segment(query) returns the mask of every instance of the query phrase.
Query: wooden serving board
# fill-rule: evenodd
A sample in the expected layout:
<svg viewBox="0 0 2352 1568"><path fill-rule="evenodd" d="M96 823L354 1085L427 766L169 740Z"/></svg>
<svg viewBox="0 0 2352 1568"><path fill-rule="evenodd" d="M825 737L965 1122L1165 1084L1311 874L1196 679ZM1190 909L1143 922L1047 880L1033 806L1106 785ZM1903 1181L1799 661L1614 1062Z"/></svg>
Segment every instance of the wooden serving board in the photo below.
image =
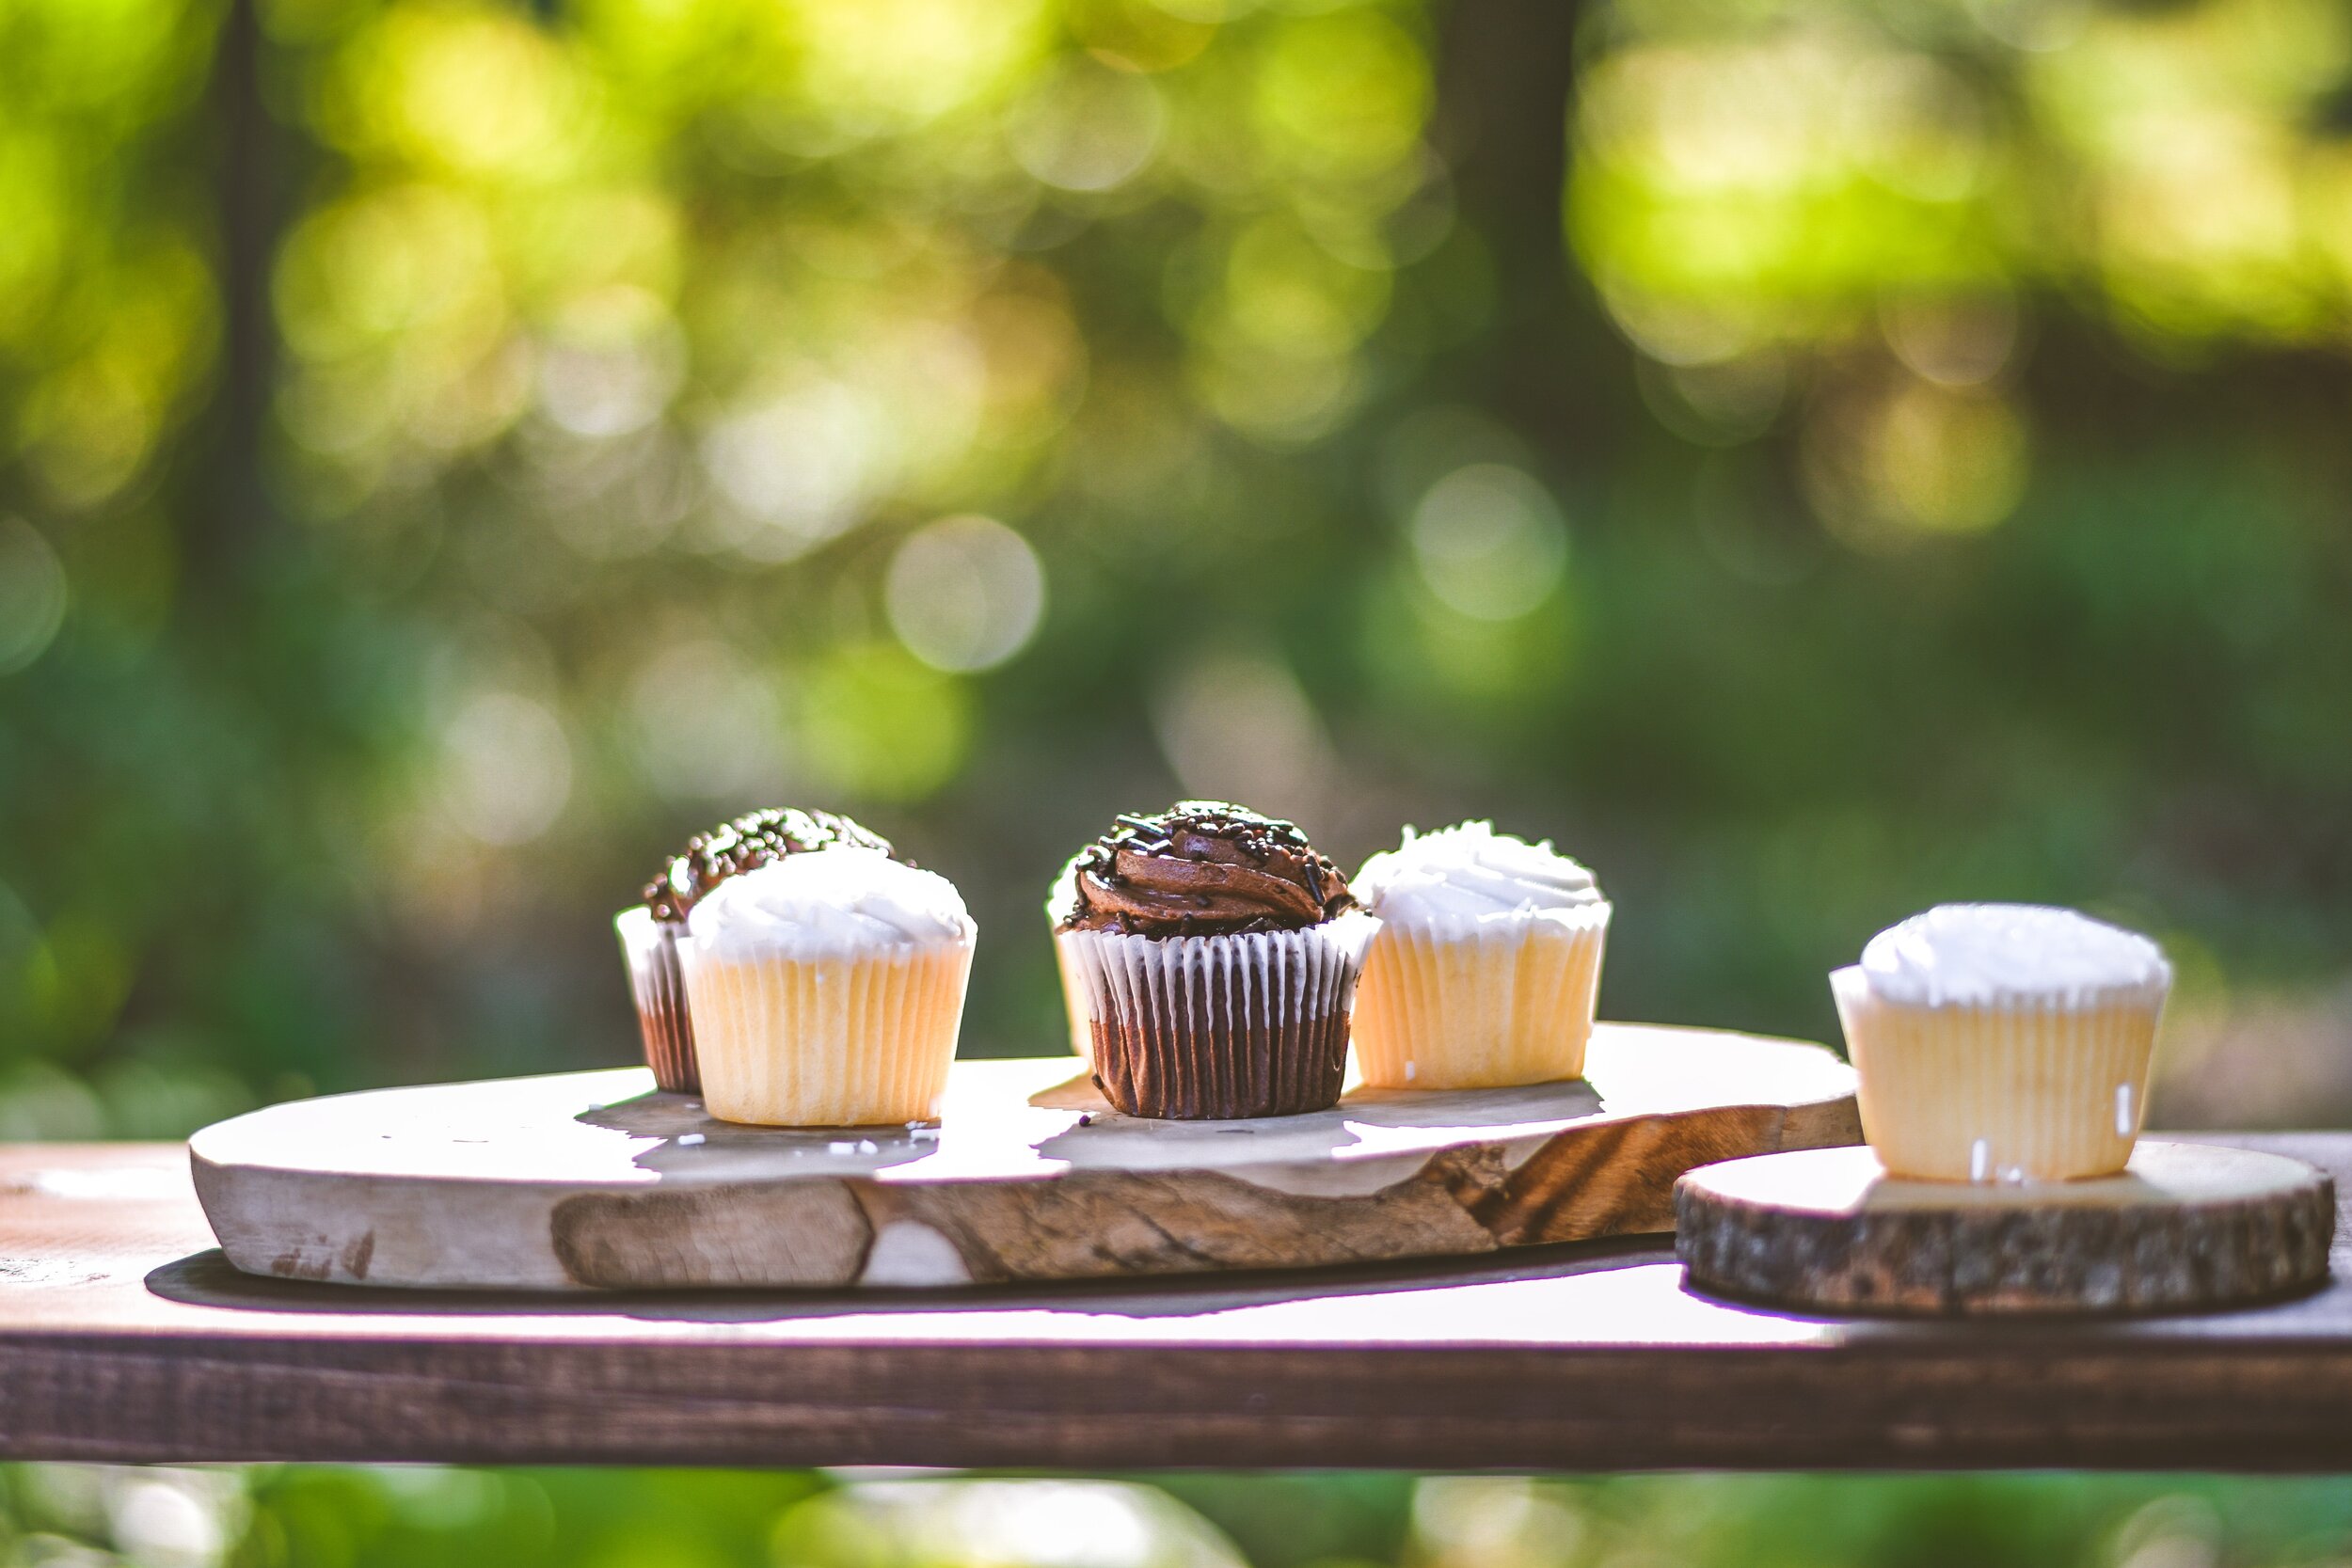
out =
<svg viewBox="0 0 2352 1568"><path fill-rule="evenodd" d="M1820 1311L1944 1315L2156 1312L2208 1309L2280 1296L2324 1281L2337 1218L2333 1180L2326 1172L2280 1154L2207 1145L2140 1141L2124 1175L2074 1181L1971 1184L1890 1178L1867 1148L1824 1148L1743 1159L1692 1172L1677 1184L1677 1251L1694 1287L1742 1299Z"/></svg>
<svg viewBox="0 0 2352 1568"><path fill-rule="evenodd" d="M250 1274L379 1286L623 1290L724 1287L916 1287L1285 1267L1452 1254L1670 1228L1673 1182L1692 1166L1761 1152L1851 1143L1860 1136L1851 1069L1820 1045L1701 1030L1600 1024L1590 1046L1587 1080L1491 1091L1354 1091L1330 1112L1247 1121L1177 1122L1120 1117L1096 1096L1073 1057L958 1062L937 1127L834 1130L756 1129L712 1120L692 1098L650 1092L650 1073L635 1069L371 1092L278 1105L204 1129L190 1141L197 1192L230 1261Z"/></svg>

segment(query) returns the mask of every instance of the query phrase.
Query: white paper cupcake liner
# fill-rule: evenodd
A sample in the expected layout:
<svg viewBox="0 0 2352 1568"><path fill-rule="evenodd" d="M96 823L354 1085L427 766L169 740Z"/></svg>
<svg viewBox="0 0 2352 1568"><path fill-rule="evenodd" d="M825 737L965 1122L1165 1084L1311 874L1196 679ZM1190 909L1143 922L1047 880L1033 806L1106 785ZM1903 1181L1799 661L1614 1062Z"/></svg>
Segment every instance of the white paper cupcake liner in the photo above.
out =
<svg viewBox="0 0 2352 1568"><path fill-rule="evenodd" d="M1090 1013L1086 974L1079 959L1071 950L1071 940L1081 933L1057 931L1055 935L1056 960L1063 995L1073 1052L1083 1060L1090 1061L1092 1051Z"/></svg>
<svg viewBox="0 0 2352 1568"><path fill-rule="evenodd" d="M1599 902L1565 911L1528 911L1492 916L1382 924L1367 953L1354 1017L1353 1040L1361 1079L1370 1087L1438 1089L1507 1086L1581 1077L1591 1033L1611 905Z"/></svg>
<svg viewBox="0 0 2352 1568"><path fill-rule="evenodd" d="M660 1089L675 1093L696 1093L699 1087L694 1037L677 948L677 926L658 920L649 909L639 905L617 915L614 923L628 966L640 1025L644 1056Z"/></svg>
<svg viewBox="0 0 2352 1568"><path fill-rule="evenodd" d="M1859 967L1831 975L1852 1065L1866 1139L1892 1175L1964 1181L2072 1180L2121 1173L2130 1157L2144 1114L2153 1047L2166 988L2140 986L1975 1005L1896 1003L1873 993Z"/></svg>
<svg viewBox="0 0 2352 1568"><path fill-rule="evenodd" d="M680 945L687 990L692 1007L704 1104L712 1116L730 1121L784 1126L844 1126L902 1124L936 1118L953 1060L974 946L965 941L898 945L861 953L714 958L690 941Z"/></svg>
<svg viewBox="0 0 2352 1568"><path fill-rule="evenodd" d="M1184 1119L1214 1119L1290 1115L1335 1104L1344 1074L1349 1015L1363 951L1378 923L1359 912L1304 929L1175 938L1083 930L1062 933L1062 950L1082 976L1096 1081L1113 1106L1129 1116Z"/></svg>

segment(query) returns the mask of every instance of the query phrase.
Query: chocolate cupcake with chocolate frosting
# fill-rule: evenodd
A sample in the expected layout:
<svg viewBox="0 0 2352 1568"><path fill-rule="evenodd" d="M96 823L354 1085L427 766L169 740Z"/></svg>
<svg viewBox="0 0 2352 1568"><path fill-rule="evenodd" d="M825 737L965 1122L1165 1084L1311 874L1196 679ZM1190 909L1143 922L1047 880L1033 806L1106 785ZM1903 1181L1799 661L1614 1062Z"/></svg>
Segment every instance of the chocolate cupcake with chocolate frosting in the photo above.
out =
<svg viewBox="0 0 2352 1568"><path fill-rule="evenodd" d="M699 1093L700 1081L692 1030L676 944L694 904L727 879L786 857L840 847L870 848L896 858L891 843L849 818L832 813L787 807L752 812L693 837L643 890L641 905L617 915L615 923L630 974L645 1056L660 1089L681 1093Z"/></svg>
<svg viewBox="0 0 2352 1568"><path fill-rule="evenodd" d="M1293 824L1222 802L1187 801L1152 816L1127 816L1066 866L1049 904L1075 1034L1082 1023L1096 1083L1117 1110L1134 1116L1189 1120L1295 1115L1335 1104L1343 1077L1355 982L1375 922L1358 909L1344 877Z"/></svg>

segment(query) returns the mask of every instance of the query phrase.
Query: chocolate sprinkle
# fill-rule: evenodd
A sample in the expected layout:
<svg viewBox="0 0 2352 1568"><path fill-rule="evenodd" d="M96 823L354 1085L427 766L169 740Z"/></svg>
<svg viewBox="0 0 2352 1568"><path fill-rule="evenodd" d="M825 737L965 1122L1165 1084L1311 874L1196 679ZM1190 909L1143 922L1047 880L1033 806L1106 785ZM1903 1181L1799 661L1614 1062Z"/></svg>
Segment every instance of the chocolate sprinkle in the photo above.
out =
<svg viewBox="0 0 2352 1568"><path fill-rule="evenodd" d="M643 892L642 899L659 920L683 923L699 898L728 878L788 856L836 847L866 847L901 860L890 843L849 817L833 813L787 807L766 809L742 816L690 839L685 847Z"/></svg>

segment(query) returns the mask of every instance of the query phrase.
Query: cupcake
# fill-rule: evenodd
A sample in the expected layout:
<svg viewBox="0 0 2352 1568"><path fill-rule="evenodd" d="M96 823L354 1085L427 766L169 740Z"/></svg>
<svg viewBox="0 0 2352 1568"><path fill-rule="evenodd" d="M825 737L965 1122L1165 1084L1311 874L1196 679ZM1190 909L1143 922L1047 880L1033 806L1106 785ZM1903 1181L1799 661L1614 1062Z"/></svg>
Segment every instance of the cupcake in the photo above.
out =
<svg viewBox="0 0 2352 1568"><path fill-rule="evenodd" d="M954 886L942 877L906 864L875 847L850 846L777 858L723 879L694 901L676 946L694 1034L704 1105L712 1116L730 1121L771 1125L845 1126L921 1122L936 1117L954 1054L977 929Z"/></svg>
<svg viewBox="0 0 2352 1568"><path fill-rule="evenodd" d="M1368 952L1353 1025L1360 1077L1368 1086L1435 1089L1502 1086L1581 1077L1591 1029L1611 909L1586 867L1541 844L1496 832L1488 822L1470 822L1421 836L1407 831L1400 848L1372 856L1355 879L1355 892L1380 925Z"/></svg>
<svg viewBox="0 0 2352 1568"><path fill-rule="evenodd" d="M1832 987L1858 1079L1858 1100L1866 1137L1889 1173L1904 1177L1969 1181L2064 1180L2114 1174L2125 1168L2143 1114L2154 1036L2172 974L2156 943L2145 937L2061 908L1989 904L1940 906L1879 934L1866 946L1860 964L1832 974Z"/></svg>
<svg viewBox="0 0 2352 1568"><path fill-rule="evenodd" d="M1054 917L1058 949L1083 990L1094 1081L1116 1109L1136 1117L1197 1119L1269 1117L1327 1108L1337 1101L1344 1071L1350 1006L1363 950L1374 923L1358 910L1344 878L1294 825L1222 802L1190 801L1152 816L1120 816L1114 831L1081 851L1065 871Z"/></svg>
<svg viewBox="0 0 2352 1568"><path fill-rule="evenodd" d="M893 855L891 844L850 819L829 813L782 808L754 812L689 840L687 846L644 891L641 905L616 916L615 924L631 980L645 1057L661 1090L691 1094L700 1089L694 1038L677 954L677 939L696 900L728 878L784 857L842 847L860 847Z"/></svg>

